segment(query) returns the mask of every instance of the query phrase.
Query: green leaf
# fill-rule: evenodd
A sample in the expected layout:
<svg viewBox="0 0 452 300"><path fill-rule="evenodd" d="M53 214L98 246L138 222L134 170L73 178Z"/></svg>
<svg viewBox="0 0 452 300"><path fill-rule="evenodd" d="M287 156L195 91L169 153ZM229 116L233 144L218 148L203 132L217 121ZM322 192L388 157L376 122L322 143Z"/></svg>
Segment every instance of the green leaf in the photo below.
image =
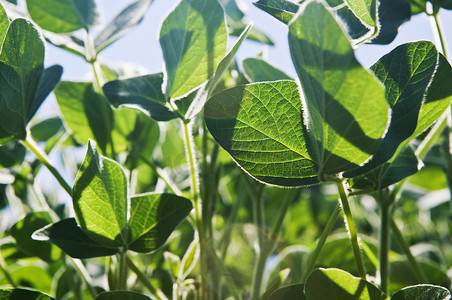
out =
<svg viewBox="0 0 452 300"><path fill-rule="evenodd" d="M279 289L272 293L268 299L269 300L307 300L306 296L304 294L304 284L297 284L295 285L287 286Z"/></svg>
<svg viewBox="0 0 452 300"><path fill-rule="evenodd" d="M5 10L1 4L0 2L0 5L0 47L0 52L2 48L3 41L7 33L8 28L10 24L10 22Z"/></svg>
<svg viewBox="0 0 452 300"><path fill-rule="evenodd" d="M21 266L19 265L15 268L10 268L9 272L13 281L18 282L24 287L30 288L44 293L50 293L51 291L52 278L46 269L41 267L35 266ZM1 285L3 286L6 284L2 282ZM27 294L20 294L21 296Z"/></svg>
<svg viewBox="0 0 452 300"><path fill-rule="evenodd" d="M99 33L94 40L96 52L98 53L109 45L117 40L129 32L132 28L136 26L140 23L153 0L139 0L132 3L125 8L112 19Z"/></svg>
<svg viewBox="0 0 452 300"><path fill-rule="evenodd" d="M407 287L399 291L392 296L391 300L446 300L451 298L450 292L445 288L440 286L430 285L419 285Z"/></svg>
<svg viewBox="0 0 452 300"><path fill-rule="evenodd" d="M100 13L98 0L72 0L72 3L75 8L78 15L78 16L83 24L87 27L92 27L100 24Z"/></svg>
<svg viewBox="0 0 452 300"><path fill-rule="evenodd" d="M183 96L199 86L209 79L213 74L216 68L226 52L227 28L226 30L224 12L220 4L215 0L210 1L200 0L182 0L178 6L170 13L163 23L160 33L160 42L163 52L166 69L166 96L173 98L177 98Z"/></svg>
<svg viewBox="0 0 452 300"><path fill-rule="evenodd" d="M127 190L127 181L123 169L114 161L99 155L93 142L89 141L86 157L77 175L73 189L73 204L77 220L81 228L88 236L102 245L108 247L116 247L127 246L128 242L127 231L127 211L128 207Z"/></svg>
<svg viewBox="0 0 452 300"><path fill-rule="evenodd" d="M252 23L249 23L240 35L234 45L222 59L215 70L215 72L213 75L205 85L203 85L197 93L195 98L190 105L186 113L185 112L185 117L188 121L192 119L201 111L209 97L214 93L215 89L221 80L228 68L234 60L235 55L243 41L245 40L248 34L252 27Z"/></svg>
<svg viewBox="0 0 452 300"><path fill-rule="evenodd" d="M247 39L250 40L256 41L261 43L273 46L275 44L274 43L269 36L262 31L254 27L249 30L248 36L247 34ZM234 22L228 21L228 32L229 36L235 36L239 37L241 35L248 25L242 21Z"/></svg>
<svg viewBox="0 0 452 300"><path fill-rule="evenodd" d="M83 28L85 24L84 24L79 15L79 13L72 0L26 0L27 8L30 15L34 22L44 29L56 33L64 33L74 31Z"/></svg>
<svg viewBox="0 0 452 300"><path fill-rule="evenodd" d="M85 42L73 34L70 33L66 34L58 34L48 31L44 31L45 39L52 44L65 50L80 56L85 60L86 55L85 46Z"/></svg>
<svg viewBox="0 0 452 300"><path fill-rule="evenodd" d="M236 0L220 0L219 2L221 3L224 8L225 11L227 16L232 20L230 21L236 22L241 21L244 16L244 13L241 8L237 5Z"/></svg>
<svg viewBox="0 0 452 300"><path fill-rule="evenodd" d="M95 92L92 83L76 82L62 81L55 90L55 95L61 111L63 115L65 124L72 132L77 142L84 145L87 144L89 138L94 138L102 152L106 154L109 137L111 133L108 129L112 129L113 113L105 98L101 95ZM106 108L109 115L105 117L102 112Z"/></svg>
<svg viewBox="0 0 452 300"><path fill-rule="evenodd" d="M37 212L35 213L30 213L24 218L16 223L11 229L11 235L15 240L18 247L26 254L32 256L37 256L47 262L51 262L60 258L61 254L58 248L50 244L41 243L32 239L31 235L37 230L53 222L50 216L47 212Z"/></svg>
<svg viewBox="0 0 452 300"><path fill-rule="evenodd" d="M26 134L26 126L32 113L37 109L35 103L35 94L39 84L43 68L44 54L44 44L41 36L34 26L28 21L23 19L15 19L9 27L3 43L3 47L0 56L0 85L1 89L0 104L0 145L14 138L24 138Z"/></svg>
<svg viewBox="0 0 452 300"><path fill-rule="evenodd" d="M410 0L410 4L412 16L426 11L426 6L427 0Z"/></svg>
<svg viewBox="0 0 452 300"><path fill-rule="evenodd" d="M277 19L286 24L288 24L295 15L299 9L299 5L289 1L285 0L260 0L257 2L253 3L255 6L268 13Z"/></svg>
<svg viewBox="0 0 452 300"><path fill-rule="evenodd" d="M10 168L21 164L23 161L25 157L26 152L26 148L22 144L18 142L13 141L1 146L0 147L0 167L5 168Z"/></svg>
<svg viewBox="0 0 452 300"><path fill-rule="evenodd" d="M275 185L288 186L296 186L317 183L317 166L309 154L304 141L304 130L302 120L302 107L297 84L292 81L278 81L274 82L259 83L236 87L219 93L212 97L207 103L204 110L206 125L215 139L234 159L243 169L258 180Z"/></svg>
<svg viewBox="0 0 452 300"><path fill-rule="evenodd" d="M434 80L451 80L452 69L445 60L440 71L441 55L431 42L422 41L402 45L396 48L388 54L384 56L375 64L371 68L386 87L386 96L392 109L391 121L386 134L374 156L363 167L344 173L344 177L353 177L369 171L388 160L398 151L412 139L428 127L446 110L450 103L450 98L446 101L440 101L434 105L429 105L429 110L426 111L424 106L430 103L428 93ZM448 86L442 93L446 95L452 91ZM432 92L437 92L438 87L434 86ZM426 123L427 118L432 122ZM442 95L438 98L448 97Z"/></svg>
<svg viewBox="0 0 452 300"><path fill-rule="evenodd" d="M110 292L105 292L98 295L95 299L96 300L151 300L151 298L145 295L138 293L130 291L114 291Z"/></svg>
<svg viewBox="0 0 452 300"><path fill-rule="evenodd" d="M371 44L388 44L392 42L398 34L399 28L402 24L410 20L411 16L410 4L410 0L379 0L380 3L378 8L378 12L379 30L377 37L370 41Z"/></svg>
<svg viewBox="0 0 452 300"><path fill-rule="evenodd" d="M370 28L377 28L377 8L378 0L346 0L346 2L352 11L364 24Z"/></svg>
<svg viewBox="0 0 452 300"><path fill-rule="evenodd" d="M322 300L326 299L349 300L380 300L389 299L376 287L369 282L353 276L345 271L338 269L316 269L311 273L306 282L305 289L306 298L310 300Z"/></svg>
<svg viewBox="0 0 452 300"><path fill-rule="evenodd" d="M103 86L104 93L110 103L116 107L123 106L135 108L140 110L156 121L167 121L175 118L178 116L166 105L166 97L162 94L163 75L162 73L147 75L109 82Z"/></svg>
<svg viewBox="0 0 452 300"><path fill-rule="evenodd" d="M178 224L187 217L193 207L190 200L171 194L145 194L131 197L130 201L129 240L129 249L138 252L148 252L153 251L162 246Z"/></svg>
<svg viewBox="0 0 452 300"><path fill-rule="evenodd" d="M46 119L34 124L30 127L30 132L34 140L40 142L45 142L52 138L54 136L60 131L63 129L63 125L62 120L58 117L52 117L47 119Z"/></svg>
<svg viewBox="0 0 452 300"><path fill-rule="evenodd" d="M35 291L28 290L24 289L0 289L0 300L55 300L55 299L45 294Z"/></svg>
<svg viewBox="0 0 452 300"><path fill-rule="evenodd" d="M243 61L243 67L246 75L248 79L252 82L272 81L281 80L290 80L291 78L286 74L272 65L268 63L261 58L248 58Z"/></svg>
<svg viewBox="0 0 452 300"><path fill-rule="evenodd" d="M321 3L311 2L305 6L301 14L289 27L289 43L291 54L302 88L302 99L305 104L303 115L307 129L310 134L306 140L314 159L319 164L319 173L320 179L326 174L332 174L354 168L370 158L379 146L388 122L388 105L386 101L383 88L376 78L362 67L357 61L349 41L342 29L331 14Z"/></svg>
<svg viewBox="0 0 452 300"><path fill-rule="evenodd" d="M38 241L49 241L56 245L68 255L74 258L85 259L89 258L113 255L118 252L118 248L108 248L91 239L77 224L74 218L65 219L40 229L33 233L32 238Z"/></svg>

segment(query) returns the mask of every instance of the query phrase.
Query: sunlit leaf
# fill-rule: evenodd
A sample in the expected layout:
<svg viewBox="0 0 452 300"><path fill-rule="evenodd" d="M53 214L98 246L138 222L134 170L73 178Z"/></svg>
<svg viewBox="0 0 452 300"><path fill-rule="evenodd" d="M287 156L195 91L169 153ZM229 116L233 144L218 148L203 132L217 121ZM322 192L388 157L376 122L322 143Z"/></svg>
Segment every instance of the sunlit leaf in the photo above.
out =
<svg viewBox="0 0 452 300"><path fill-rule="evenodd" d="M166 70L166 96L173 98L181 97L202 84L212 76L217 66L226 53L227 29L226 31L224 12L220 4L215 0L210 1L200 0L191 0L193 1L182 0L179 4L168 16L163 23L160 33L160 42L163 52Z"/></svg>
<svg viewBox="0 0 452 300"><path fill-rule="evenodd" d="M45 294L35 291L23 289L0 289L0 299L3 300L55 300L55 299Z"/></svg>
<svg viewBox="0 0 452 300"><path fill-rule="evenodd" d="M260 58L248 58L243 61L243 65L245 73L248 79L252 82L272 81L281 80L290 80L291 78L286 74L272 65Z"/></svg>
<svg viewBox="0 0 452 300"><path fill-rule="evenodd" d="M417 285L415 286L411 286L404 288L396 293L392 296L391 300L431 300L435 299L440 300L446 300L451 298L450 292L445 288L440 286L430 285Z"/></svg>
<svg viewBox="0 0 452 300"><path fill-rule="evenodd" d="M299 5L298 5L293 2L285 0L259 0L258 2L252 3L257 7L273 16L287 25L295 15L299 9Z"/></svg>
<svg viewBox="0 0 452 300"><path fill-rule="evenodd" d="M346 0L346 2L349 6L353 13L369 27L377 27L377 6L378 0Z"/></svg>

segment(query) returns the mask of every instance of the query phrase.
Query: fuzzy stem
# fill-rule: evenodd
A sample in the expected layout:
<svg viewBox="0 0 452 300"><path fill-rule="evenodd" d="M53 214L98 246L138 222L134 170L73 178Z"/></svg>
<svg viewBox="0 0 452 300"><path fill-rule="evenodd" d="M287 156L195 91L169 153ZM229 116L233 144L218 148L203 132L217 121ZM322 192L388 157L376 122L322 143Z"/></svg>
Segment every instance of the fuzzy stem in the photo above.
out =
<svg viewBox="0 0 452 300"><path fill-rule="evenodd" d="M316 247L309 257L308 263L307 264L306 269L302 278L302 283L305 283L308 277L313 270L316 262L324 246L326 241L334 226L341 211L341 207L340 204L337 204L336 208L330 217L318 241L317 242Z"/></svg>
<svg viewBox="0 0 452 300"><path fill-rule="evenodd" d="M72 197L72 189L70 186L64 179L61 175L51 163L46 153L39 149L39 147L33 139L32 139L30 134L27 134L26 140L22 140L22 142L29 150L33 152L38 159L38 160L42 162L54 176L66 192Z"/></svg>
<svg viewBox="0 0 452 300"><path fill-rule="evenodd" d="M364 263L363 259L355 226L353 219L352 213L350 208L347 195L344 186L344 181L339 181L341 182L337 182L337 185L340 197L340 202L344 211L346 227L348 228L349 233L355 258L355 260L359 275L363 280L367 280L366 272Z"/></svg>
<svg viewBox="0 0 452 300"><path fill-rule="evenodd" d="M251 294L251 299L258 299L261 293L262 282L266 263L268 256L266 245L267 237L258 233L258 240L257 261L254 269L253 276ZM258 190L257 195L252 201L254 214L253 215L254 223L258 231L265 228L263 209L263 194L264 186L260 185Z"/></svg>
<svg viewBox="0 0 452 300"><path fill-rule="evenodd" d="M118 253L118 283L117 285L119 290L126 290L127 288L127 272L126 257L127 251L128 250L124 249Z"/></svg>

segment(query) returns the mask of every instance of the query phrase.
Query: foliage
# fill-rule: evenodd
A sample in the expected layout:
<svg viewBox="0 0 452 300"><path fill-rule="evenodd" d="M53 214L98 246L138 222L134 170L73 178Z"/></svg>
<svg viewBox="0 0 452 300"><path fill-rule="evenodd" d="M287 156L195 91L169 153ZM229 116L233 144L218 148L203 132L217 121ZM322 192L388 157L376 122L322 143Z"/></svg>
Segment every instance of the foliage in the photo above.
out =
<svg viewBox="0 0 452 300"><path fill-rule="evenodd" d="M296 74L294 78L260 56L236 61L237 50L248 40L272 46L265 33L245 23L246 13L236 0L180 0L161 25L159 40L164 60L163 71L144 75L122 65L107 67L99 62L103 51L138 25L152 5L152 0L138 0L126 4L112 19L102 23L102 10L97 0L27 0L22 3L0 0L0 220L0 299L305 299L312 300L335 299L450 299L452 260L450 233L452 167L451 130L452 73L437 13L452 8L451 1L401 0L259 0L253 4L287 26L288 46ZM366 70L356 59L354 50L364 44L390 44L397 35L400 26L418 13L427 13L442 42L417 41L399 45ZM60 81L63 71L61 66L44 67L46 41L82 58L92 67L93 81ZM53 90L61 115L43 117L36 111ZM43 190L39 178L43 165L60 184ZM60 202L60 192L66 192L73 203ZM228 49L228 36L237 37ZM54 165L47 155L61 159ZM343 213L345 227L336 220Z"/></svg>

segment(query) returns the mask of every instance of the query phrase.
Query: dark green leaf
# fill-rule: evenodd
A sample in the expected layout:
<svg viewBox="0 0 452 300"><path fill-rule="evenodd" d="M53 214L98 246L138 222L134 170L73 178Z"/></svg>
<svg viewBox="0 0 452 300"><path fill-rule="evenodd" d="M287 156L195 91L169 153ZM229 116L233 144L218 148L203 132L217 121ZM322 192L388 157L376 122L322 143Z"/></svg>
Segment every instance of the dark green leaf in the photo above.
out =
<svg viewBox="0 0 452 300"><path fill-rule="evenodd" d="M32 136L35 141L41 142L45 142L52 138L54 136L61 130L63 129L63 125L62 120L58 117L53 117L44 120L31 126L30 131Z"/></svg>
<svg viewBox="0 0 452 300"><path fill-rule="evenodd" d="M307 300L306 296L304 294L304 284L296 284L298 285L293 285L281 288L272 293L268 299L269 300Z"/></svg>
<svg viewBox="0 0 452 300"><path fill-rule="evenodd" d="M32 237L36 240L43 241L49 241L61 248L65 253L74 258L84 259L89 258L113 255L118 252L118 248L108 248L103 246L90 238L77 224L74 218L65 219L45 227L35 232Z"/></svg>
<svg viewBox="0 0 452 300"><path fill-rule="evenodd" d="M327 299L348 300L380 300L389 299L379 289L369 282L353 276L345 271L338 269L316 269L311 273L306 282L305 289L306 298L310 300L323 300Z"/></svg>
<svg viewBox="0 0 452 300"><path fill-rule="evenodd" d="M451 294L446 288L438 286L432 285L419 285L407 287L401 290L394 294L391 300L446 300L451 298Z"/></svg>
<svg viewBox="0 0 452 300"><path fill-rule="evenodd" d="M211 1L199 0L186 1L181 2L168 16L163 23L160 33L160 42L163 52L166 70L166 96L173 98L177 98L183 96L194 89L198 87L210 78L214 73L219 63L226 53L226 48L227 32L225 22L224 12L220 4L215 0Z"/></svg>
<svg viewBox="0 0 452 300"><path fill-rule="evenodd" d="M389 44L394 40L398 33L399 27L405 22L411 19L410 0L379 0L380 3L378 8L379 32L376 38L372 39L369 43L376 44Z"/></svg>
<svg viewBox="0 0 452 300"><path fill-rule="evenodd" d="M6 189L8 185L6 184L0 183L0 210L1 210L7 206L7 200Z"/></svg>
<svg viewBox="0 0 452 300"><path fill-rule="evenodd" d="M41 243L32 239L31 235L37 230L53 222L50 216L47 212L37 212L35 213L31 213L14 225L11 229L11 235L16 241L17 246L26 254L32 256L37 256L47 262L55 261L60 258L61 254L58 248L50 244L45 243Z"/></svg>
<svg viewBox="0 0 452 300"><path fill-rule="evenodd" d="M152 1L153 0L139 0L130 4L117 15L101 30L94 40L96 52L98 53L106 47L128 33L131 29L139 24L143 18Z"/></svg>
<svg viewBox="0 0 452 300"><path fill-rule="evenodd" d="M235 160L243 169L258 180L275 185L288 186L296 186L317 183L317 166L310 156L304 140L304 131L302 119L302 106L297 84L292 81L277 81L275 82L258 83L234 88L218 93L207 102L204 112L207 127L217 141Z"/></svg>
<svg viewBox="0 0 452 300"><path fill-rule="evenodd" d="M63 68L58 65L54 65L50 67L45 69L44 69L35 93L35 96L28 113L28 120L29 122L40 106L50 93L56 86L60 80L61 76L63 72Z"/></svg>
<svg viewBox="0 0 452 300"><path fill-rule="evenodd" d="M321 3L311 2L305 6L301 14L289 27L289 43L291 54L302 88L304 107L303 117L305 125L310 133L306 140L312 156L319 166L319 175L321 179L326 174L332 174L354 168L370 158L380 144L382 136L385 132L388 120L388 105L386 101L383 88L376 78L361 66L356 60L353 50L347 37L332 15Z"/></svg>
<svg viewBox="0 0 452 300"><path fill-rule="evenodd" d="M81 20L77 9L74 5L73 0L28 0L26 1L29 14L35 23L44 29L56 33L64 33L74 31L83 28L85 24Z"/></svg>
<svg viewBox="0 0 452 300"><path fill-rule="evenodd" d="M101 95L95 92L92 83L62 81L55 90L55 94L66 125L72 132L77 142L84 145L87 144L89 138L94 138L104 154L107 150L107 147L113 120L113 113L106 99ZM108 115L104 116L103 111L108 111Z"/></svg>
<svg viewBox="0 0 452 300"><path fill-rule="evenodd" d="M392 109L391 121L387 132L380 146L370 161L366 162L364 166L352 171L343 174L347 177L353 177L369 171L388 160L400 149L400 144L404 145L417 135L428 127L448 108L440 102L428 110L428 115L420 116L420 110L425 111L424 106L429 102L427 92L432 84L432 79L445 80L451 76L451 69L445 61L443 65L443 69L450 68L444 73L437 72L442 58L431 42L422 41L401 45L375 63L371 68L386 87L386 96ZM426 118L431 119L431 123L425 123ZM447 103L447 107L450 102L450 97Z"/></svg>
<svg viewBox="0 0 452 300"><path fill-rule="evenodd" d="M55 299L45 294L35 291L28 290L24 289L1 289L0 292L0 300L55 300Z"/></svg>
<svg viewBox="0 0 452 300"><path fill-rule="evenodd" d="M248 79L252 82L272 81L281 80L290 80L291 78L286 74L272 65L260 58L248 58L243 61L243 65L245 73Z"/></svg>
<svg viewBox="0 0 452 300"><path fill-rule="evenodd" d="M220 0L220 2L223 6L225 10L226 14L232 21L236 22L241 21L244 16L244 13L241 8L237 5L236 0Z"/></svg>
<svg viewBox="0 0 452 300"><path fill-rule="evenodd" d="M178 116L166 105L166 99L162 92L163 76L160 72L156 74L146 75L127 79L111 81L104 85L103 90L108 100L115 106L125 106L139 109L149 116L153 119L159 121L167 121L175 118Z"/></svg>
<svg viewBox="0 0 452 300"><path fill-rule="evenodd" d="M72 4L76 9L76 11L81 21L84 25L86 27L92 27L98 25L100 22L100 16L99 5L98 0L72 0Z"/></svg>
<svg viewBox="0 0 452 300"><path fill-rule="evenodd" d="M129 229L130 233L129 238L130 244L129 249L139 252L149 252L155 250L163 245L176 226L189 214L193 207L189 200L172 194L144 194L130 198L131 205L130 212Z"/></svg>
<svg viewBox="0 0 452 300"><path fill-rule="evenodd" d="M410 0L411 14L414 15L421 13L426 11L426 6L427 0Z"/></svg>
<svg viewBox="0 0 452 300"><path fill-rule="evenodd" d="M43 68L44 54L44 45L40 34L29 21L22 19L15 19L11 24L7 31L0 56L0 85L1 89L0 106L0 145L14 138L24 138L26 134L26 126L30 117L31 112L36 110L35 104L34 106L35 94L39 84Z"/></svg>
<svg viewBox="0 0 452 300"><path fill-rule="evenodd" d="M296 4L290 1L284 0L259 0L258 2L252 3L257 7L273 16L287 25L295 15L299 9L299 5Z"/></svg>
<svg viewBox="0 0 452 300"><path fill-rule="evenodd" d="M77 175L73 189L73 203L76 216L78 222L83 231L91 238L104 246L111 247L119 247L128 245L127 230L127 211L128 207L127 182L123 169L114 161L99 155L93 142L89 141L86 157Z"/></svg>
<svg viewBox="0 0 452 300"><path fill-rule="evenodd" d="M2 48L2 44L7 32L10 22L5 10L1 4L0 5L0 47L0 52Z"/></svg>
<svg viewBox="0 0 452 300"><path fill-rule="evenodd" d="M98 295L95 299L96 300L152 300L148 296L134 292L130 291L113 291L111 292L105 292Z"/></svg>
<svg viewBox="0 0 452 300"><path fill-rule="evenodd" d="M17 165L20 165L23 161L25 157L26 150L24 146L20 143L18 142L12 141L2 146L0 146L0 167L6 168L10 168Z"/></svg>

